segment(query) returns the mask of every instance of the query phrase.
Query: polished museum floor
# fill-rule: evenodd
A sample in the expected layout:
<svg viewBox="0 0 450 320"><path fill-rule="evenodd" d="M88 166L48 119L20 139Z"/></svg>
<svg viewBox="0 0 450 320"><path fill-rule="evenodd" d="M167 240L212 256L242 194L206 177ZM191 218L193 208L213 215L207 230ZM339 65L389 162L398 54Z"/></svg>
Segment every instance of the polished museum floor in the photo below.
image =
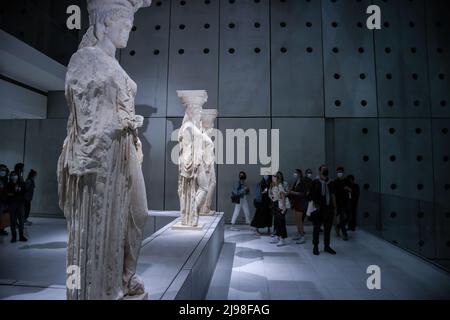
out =
<svg viewBox="0 0 450 320"><path fill-rule="evenodd" d="M317 257L313 256L309 236L307 244L297 245L290 242L287 246L279 248L269 242L269 237L257 235L243 226L240 231L230 231L227 226L225 233L225 242L206 299L386 299L429 299L450 298L450 275L414 256L364 231L357 231L348 242L333 238L332 245L338 253L335 257L324 253ZM64 219L53 219L33 218L34 224L28 228L30 242L9 244L9 237L0 237L0 299L63 299L65 278L64 270L65 266L66 234ZM366 270L369 265L378 265L381 269L381 290L368 290L366 284L367 277ZM307 234L312 231L307 227Z"/></svg>

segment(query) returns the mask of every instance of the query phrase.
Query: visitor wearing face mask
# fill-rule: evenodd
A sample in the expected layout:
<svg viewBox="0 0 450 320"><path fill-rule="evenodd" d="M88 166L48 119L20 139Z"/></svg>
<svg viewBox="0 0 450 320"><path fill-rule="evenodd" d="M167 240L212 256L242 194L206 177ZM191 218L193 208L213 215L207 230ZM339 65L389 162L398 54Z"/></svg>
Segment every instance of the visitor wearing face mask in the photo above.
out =
<svg viewBox="0 0 450 320"><path fill-rule="evenodd" d="M249 195L250 191L246 181L247 177L245 172L239 172L239 180L234 187L232 191L232 199L237 199L233 201L235 206L232 218L232 225L231 230L236 231L240 230L235 227L235 225L238 217L240 213L241 209L243 209L247 225L251 224L250 216L250 212L247 197Z"/></svg>
<svg viewBox="0 0 450 320"><path fill-rule="evenodd" d="M10 217L11 241L12 243L16 242L17 238L17 226L19 230L19 241L27 241L27 239L24 235L24 207L25 199L24 197L26 189L24 183L20 181L18 174L13 171L10 176L10 180L8 186L8 198Z"/></svg>
<svg viewBox="0 0 450 320"><path fill-rule="evenodd" d="M257 233L260 233L259 228L267 228L269 234L270 234L272 225L272 217L270 205L269 191L271 179L271 176L266 175L262 179L257 186L256 198L254 200L254 205L256 209L255 214L251 223L251 226L255 228Z"/></svg>
<svg viewBox="0 0 450 320"><path fill-rule="evenodd" d="M271 200L272 213L274 217L274 225L276 233L276 237L270 243L276 243L278 247L285 246L286 244L287 233L286 222L286 193L281 172L278 172L276 175L272 176L272 182L269 191L269 196Z"/></svg>
<svg viewBox="0 0 450 320"><path fill-rule="evenodd" d="M296 169L293 175L294 178L294 182L291 189L288 194L291 201L292 207L297 228L297 236L292 239L298 242L296 244L301 244L305 243L304 218L306 211L308 203L307 197L308 195L308 191L304 179L302 171L300 169Z"/></svg>
<svg viewBox="0 0 450 320"><path fill-rule="evenodd" d="M22 163L16 163L14 167L14 172L18 175L19 181L19 182L23 183L24 181L23 175L24 169L24 164Z"/></svg>
<svg viewBox="0 0 450 320"><path fill-rule="evenodd" d="M35 170L31 169L27 177L27 179L25 183L26 190L24 198L25 198L25 218L24 216L25 221L25 225L32 225L31 221L28 220L29 218L30 213L31 209L31 203L33 198L35 186L35 180L37 176L37 172Z"/></svg>
<svg viewBox="0 0 450 320"><path fill-rule="evenodd" d="M337 253L330 247L331 233L336 207L336 202L332 183L329 177L329 171L327 165L322 165L319 169L319 177L313 181L311 189L310 197L316 207L316 211L312 213L311 218L313 225L313 255L319 255L319 249L318 247L319 243L320 227L322 223L324 227L324 251L333 254Z"/></svg>
<svg viewBox="0 0 450 320"><path fill-rule="evenodd" d="M357 211L360 193L360 189L359 185L355 182L355 178L353 175L349 175L348 178L350 184L351 192L351 209L348 226L348 230L353 231L355 231L356 227Z"/></svg>
<svg viewBox="0 0 450 320"><path fill-rule="evenodd" d="M8 205L7 207L8 199L8 194L7 190L8 182L8 177L9 171L6 165L2 164L0 166L0 236L4 236L9 234L8 233L5 229L5 227L9 226L9 220L6 215L8 214Z"/></svg>
<svg viewBox="0 0 450 320"><path fill-rule="evenodd" d="M333 185L335 193L337 210L336 215L337 219L336 226L336 230L338 237L342 231L342 239L346 241L348 240L347 227L348 220L351 212L351 207L352 191L351 186L349 180L345 176L343 167L338 167L336 170L336 174L337 178L334 180Z"/></svg>

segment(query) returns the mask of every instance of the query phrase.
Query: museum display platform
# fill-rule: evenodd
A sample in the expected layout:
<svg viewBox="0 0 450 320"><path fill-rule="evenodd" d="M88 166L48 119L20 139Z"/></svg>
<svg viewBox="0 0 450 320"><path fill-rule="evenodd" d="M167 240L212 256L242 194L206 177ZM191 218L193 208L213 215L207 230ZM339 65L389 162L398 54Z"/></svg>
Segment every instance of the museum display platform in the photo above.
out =
<svg viewBox="0 0 450 320"><path fill-rule="evenodd" d="M172 226L180 221L179 212L151 211L145 229L145 238L143 242L138 265L138 272L145 282L146 289L150 300L203 299L206 295L224 240L224 220L222 212L211 216L200 216L200 223L204 225L203 230L173 230ZM1 245L5 250L0 255L2 259L0 286L0 299L65 299L65 265L67 236L64 219L40 219L29 228L30 232L39 228L49 231L38 237L31 234L29 243L9 244L9 240ZM20 261L21 271L8 263L7 255L18 255L16 262Z"/></svg>

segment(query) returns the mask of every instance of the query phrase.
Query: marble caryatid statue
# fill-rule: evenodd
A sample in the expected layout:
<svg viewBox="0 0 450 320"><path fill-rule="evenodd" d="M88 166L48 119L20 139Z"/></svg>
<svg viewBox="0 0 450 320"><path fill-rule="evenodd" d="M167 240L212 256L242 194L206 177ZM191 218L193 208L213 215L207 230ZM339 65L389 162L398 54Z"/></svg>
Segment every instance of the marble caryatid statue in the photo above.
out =
<svg viewBox="0 0 450 320"><path fill-rule="evenodd" d="M202 130L204 135L203 148L204 152L203 159L203 163L207 177L208 185L208 190L207 194L206 199L200 211L200 215L209 215L211 212L211 205L215 190L216 185L215 164L215 152L214 148L215 146L212 140L212 136L214 135L214 122L218 115L217 109L203 109L201 116Z"/></svg>
<svg viewBox="0 0 450 320"><path fill-rule="evenodd" d="M146 193L141 166L142 152L137 130L143 123L143 118L135 114L134 100L137 88L136 84L121 67L115 57L116 49L126 47L135 12L142 7L148 7L152 0L87 0L90 26L83 38L78 50L71 58L67 72L65 84L65 95L70 111L67 127L67 134L58 163L58 182L59 204L67 220L68 231L67 268L74 271L79 280L67 286L67 299L105 299L142 298L146 296L142 279L135 273L142 240L144 226L148 213Z"/></svg>
<svg viewBox="0 0 450 320"><path fill-rule="evenodd" d="M178 96L181 100L183 105L186 109L182 125L179 131L178 138L180 150L179 159L179 168L178 191L180 202L181 223L183 226L198 227L199 212L205 201L208 191L208 179L203 162L204 153L203 148L204 137L201 128L201 118L202 106L207 102L207 93L203 90L193 90L191 91L177 91Z"/></svg>

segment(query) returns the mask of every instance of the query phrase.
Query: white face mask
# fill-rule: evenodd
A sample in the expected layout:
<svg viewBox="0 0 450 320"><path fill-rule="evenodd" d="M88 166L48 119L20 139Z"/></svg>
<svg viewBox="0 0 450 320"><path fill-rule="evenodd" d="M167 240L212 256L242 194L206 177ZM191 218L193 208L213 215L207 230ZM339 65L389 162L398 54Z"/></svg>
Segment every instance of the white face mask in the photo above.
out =
<svg viewBox="0 0 450 320"><path fill-rule="evenodd" d="M338 172L337 175L338 178L342 178L344 175L344 173L340 172Z"/></svg>
<svg viewBox="0 0 450 320"><path fill-rule="evenodd" d="M5 177L6 176L6 172L4 171L0 171L0 177Z"/></svg>
<svg viewBox="0 0 450 320"><path fill-rule="evenodd" d="M311 173L307 173L307 177L310 178L312 177L312 174Z"/></svg>
<svg viewBox="0 0 450 320"><path fill-rule="evenodd" d="M298 178L298 174L296 173L294 173L293 176L294 178Z"/></svg>

